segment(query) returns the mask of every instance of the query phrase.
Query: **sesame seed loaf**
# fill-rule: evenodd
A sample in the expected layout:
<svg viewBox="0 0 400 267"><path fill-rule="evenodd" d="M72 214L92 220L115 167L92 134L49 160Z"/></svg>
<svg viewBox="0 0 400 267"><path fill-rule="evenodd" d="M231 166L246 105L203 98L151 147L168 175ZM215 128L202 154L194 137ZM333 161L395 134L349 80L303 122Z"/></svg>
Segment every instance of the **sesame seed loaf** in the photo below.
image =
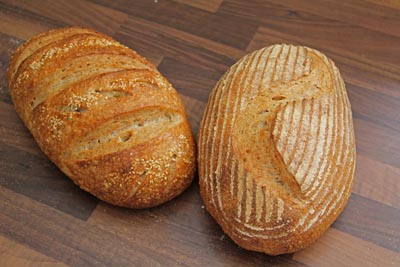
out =
<svg viewBox="0 0 400 267"><path fill-rule="evenodd" d="M246 249L262 252L273 255L294 252L309 245L322 235L343 210L351 193L352 183L355 165L355 144L350 106L344 83L337 68L332 61L318 51L306 47L289 45L274 45L254 52L245 56L232 66L219 81L210 96L201 124L199 134L198 166L201 195L207 209L226 233L239 245Z"/></svg>
<svg viewBox="0 0 400 267"><path fill-rule="evenodd" d="M180 96L172 86L158 71L155 66L135 52L105 35L90 29L71 27L51 31L36 36L26 42L15 51L10 61L8 72L8 86L16 109L25 124L45 154L68 176L80 187L107 202L120 206L135 208L143 208L155 206L174 198L190 185L195 171L195 146L192 134Z"/></svg>

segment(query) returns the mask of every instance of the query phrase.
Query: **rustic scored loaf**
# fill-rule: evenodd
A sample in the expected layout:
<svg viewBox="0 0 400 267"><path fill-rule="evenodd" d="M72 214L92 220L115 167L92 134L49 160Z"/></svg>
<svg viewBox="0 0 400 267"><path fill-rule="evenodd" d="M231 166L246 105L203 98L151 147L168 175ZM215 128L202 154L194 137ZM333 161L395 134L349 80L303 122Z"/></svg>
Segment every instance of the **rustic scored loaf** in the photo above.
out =
<svg viewBox="0 0 400 267"><path fill-rule="evenodd" d="M193 137L180 96L167 80L158 72L154 65L133 51L105 35L90 29L72 27L55 30L38 35L26 42L15 51L10 61L8 73L8 84L11 96L17 111L45 154L67 175L83 189L110 203L121 206L139 208L155 206L171 199L181 193L191 183L195 170L195 150Z"/></svg>
<svg viewBox="0 0 400 267"><path fill-rule="evenodd" d="M332 61L318 51L305 47L282 44L262 49L245 56L230 68L217 84L210 96L202 121L199 134L198 164L201 194L207 209L230 237L238 244L246 249L264 252L272 255L293 252L303 248L315 241L333 222L344 208L351 193L352 183L355 164L355 145L351 111L344 83L337 68Z"/></svg>

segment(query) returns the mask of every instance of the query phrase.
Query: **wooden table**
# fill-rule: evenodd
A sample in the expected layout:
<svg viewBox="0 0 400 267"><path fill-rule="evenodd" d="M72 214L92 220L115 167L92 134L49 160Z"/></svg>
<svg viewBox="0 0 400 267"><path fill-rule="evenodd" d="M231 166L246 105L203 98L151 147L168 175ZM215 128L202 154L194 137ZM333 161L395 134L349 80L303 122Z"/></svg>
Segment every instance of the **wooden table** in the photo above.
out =
<svg viewBox="0 0 400 267"><path fill-rule="evenodd" d="M164 0L128 1L117 0L83 1L74 0L62 1L2 1L0 3L0 266L271 266L400 266L400 3L395 0L349 0L345 1L329 0L285 0L253 1L231 0L168 1ZM69 25L88 26L108 34L150 59L174 85L182 95L193 129L197 133L201 116L210 92L218 79L232 64L246 53L262 47L281 42L306 45L323 51L337 63L345 80L352 106L357 144L357 166L353 193L345 210L323 237L310 247L297 253L273 257L241 249L230 240L205 210L200 195L197 181L177 199L158 207L145 210L131 210L114 207L98 200L78 188L45 157L13 109L6 83L6 70L11 52L24 41L35 34L51 29Z"/></svg>

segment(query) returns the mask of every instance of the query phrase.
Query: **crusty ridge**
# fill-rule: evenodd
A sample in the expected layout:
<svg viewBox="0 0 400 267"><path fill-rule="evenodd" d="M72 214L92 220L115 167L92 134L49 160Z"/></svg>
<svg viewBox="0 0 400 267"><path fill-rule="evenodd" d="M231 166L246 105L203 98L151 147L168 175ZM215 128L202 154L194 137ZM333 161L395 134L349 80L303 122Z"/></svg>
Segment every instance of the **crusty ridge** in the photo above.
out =
<svg viewBox="0 0 400 267"><path fill-rule="evenodd" d="M8 72L9 82L10 87L10 82L14 80L14 76L22 62L30 56L39 49L47 45L63 38L64 39L77 34L87 33L96 34L101 34L97 32L90 29L75 27L70 27L72 28L57 29L47 32L39 34L33 37L17 48L14 52L9 64Z"/></svg>
<svg viewBox="0 0 400 267"><path fill-rule="evenodd" d="M181 99L173 87L157 70L151 63L133 51L107 36L89 29L73 27L53 31L34 37L16 50L11 60L8 74L10 93L17 110L26 125L30 130L41 148L59 168L84 189L104 200L117 205L140 208L158 205L176 196L190 184L194 171L194 142Z"/></svg>
<svg viewBox="0 0 400 267"><path fill-rule="evenodd" d="M337 69L332 62L319 52L308 48L284 45L276 45L255 52L244 57L223 76L212 93L204 115L199 136L199 172L201 192L209 211L234 241L246 248L273 254L292 252L308 245L326 230L343 208L350 194L355 158L353 129L351 119L351 112L343 82Z"/></svg>

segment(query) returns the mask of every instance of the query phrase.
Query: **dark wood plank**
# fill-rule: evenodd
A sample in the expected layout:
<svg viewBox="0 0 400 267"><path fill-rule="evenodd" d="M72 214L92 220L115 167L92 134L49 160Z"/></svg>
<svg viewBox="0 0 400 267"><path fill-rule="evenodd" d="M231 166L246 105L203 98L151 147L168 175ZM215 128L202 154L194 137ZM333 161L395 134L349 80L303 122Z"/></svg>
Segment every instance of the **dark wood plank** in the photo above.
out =
<svg viewBox="0 0 400 267"><path fill-rule="evenodd" d="M206 103L204 102L199 101L196 99L189 96L181 95L181 97L184 103L185 109L186 112L189 119L189 122L192 128L194 134L197 140L198 129L200 125L201 119Z"/></svg>
<svg viewBox="0 0 400 267"><path fill-rule="evenodd" d="M394 9L377 3L367 2L364 0L347 0L343 1L327 0L322 1L316 0L301 1L294 6L292 0L269 0L269 2L295 9L297 11L303 11L335 20L344 22L373 30L400 37L400 29L398 26L400 22L399 10Z"/></svg>
<svg viewBox="0 0 400 267"><path fill-rule="evenodd" d="M372 66L366 68L364 64L352 61L344 57L337 54L331 54L327 51L327 55L333 58L341 73L346 82L381 93L399 98L400 98L400 90L398 90L398 85L400 80L399 76L388 77L387 75L383 76L379 70L371 67ZM248 50L261 48L262 47L274 43L283 43L304 44L304 43L293 40L290 37L281 35L262 35L258 33L254 36L254 40L257 44L252 43L251 46Z"/></svg>
<svg viewBox="0 0 400 267"><path fill-rule="evenodd" d="M72 0L68 1L56 0L36 2L34 1L22 1L2 0L6 3L19 9L26 10L46 17L56 21L65 25L72 25L85 26L93 28L107 34L112 35L118 30L121 25L128 17L125 13L83 0Z"/></svg>
<svg viewBox="0 0 400 267"><path fill-rule="evenodd" d="M198 263L208 262L214 266L222 266L213 264L218 263L217 259L210 256L218 254L223 267L227 258L233 257L243 261L246 266L255 266L257 262L277 266L292 266L297 263L291 260L289 255L277 257L270 257L257 253L248 253L234 245L231 241L223 239L219 240L220 235L213 234L209 236L198 234L192 229L201 229L194 226L193 214L183 212L179 213L173 202L166 205L161 209L148 211L121 209L113 207L109 209L101 208L103 218L94 216L88 224L39 203L0 187L0 207L2 211L0 215L0 231L6 237L27 245L44 254L71 265L76 266L193 266L187 263L192 262L197 266L205 266ZM210 238L226 244L231 248L225 250L221 248L217 249L215 245L206 246L204 242ZM209 216L197 204L197 212L205 216ZM207 224L199 224L207 233L213 228L206 228ZM185 251L191 251L189 257L183 257ZM158 231L159 235L153 235L154 231ZM238 251L242 251L242 255L238 256ZM197 239L202 236L207 239ZM215 222L208 220L211 225ZM186 225L181 223L186 220ZM170 246L170 242L175 246ZM200 241L200 245L195 244ZM202 251L202 255L197 254ZM180 249L175 248L179 245ZM63 231L59 231L60 227Z"/></svg>
<svg viewBox="0 0 400 267"><path fill-rule="evenodd" d="M317 267L322 266L341 266L364 267L387 266L398 266L400 263L400 254L391 251L364 240L355 237L351 235L332 228L330 228L314 245L299 252L295 253L293 258L308 265Z"/></svg>
<svg viewBox="0 0 400 267"><path fill-rule="evenodd" d="M336 56L335 62L339 69L346 83L354 84L360 87L375 91L386 95L390 97L400 98L400 89L398 91L399 77L391 77L383 76L377 72L365 68L360 64L354 64L345 59L341 57Z"/></svg>
<svg viewBox="0 0 400 267"><path fill-rule="evenodd" d="M333 24L323 22L317 23L318 27L313 26L313 23L305 22L306 23L286 21L283 23L288 27L282 27L282 25L276 25L276 27L260 27L248 49L250 51L275 43L279 40L295 44L306 45L321 51L338 62L342 62L359 67L368 71L377 73L382 76L395 79L399 79L399 75L400 71L398 65L399 57L391 56L399 54L399 46L394 45L400 42L400 38L386 35L379 33L367 31L355 26L344 25L336 22ZM345 32L338 34L342 29L346 29ZM383 53L375 53L376 50L381 50ZM265 42L269 39L274 41Z"/></svg>
<svg viewBox="0 0 400 267"><path fill-rule="evenodd" d="M9 93L8 94L7 77L7 70L9 59L11 55L11 54L22 42L20 39L10 36L6 34L0 33L0 101L6 102L7 103L11 103L11 99Z"/></svg>
<svg viewBox="0 0 400 267"><path fill-rule="evenodd" d="M191 64L168 58L164 58L159 67L160 72L169 79L169 81L173 84L180 94L193 97L198 100L203 102L207 102L209 93L223 74L226 71L211 70L202 68L198 66L194 66Z"/></svg>
<svg viewBox="0 0 400 267"><path fill-rule="evenodd" d="M3 102L0 102L0 107L2 112L0 112L0 142L9 146L13 147L17 150L21 150L21 152L26 152L35 156L41 158L45 159L46 157L41 151L29 131L24 125L18 116L12 104L7 104ZM23 159L18 160L23 162Z"/></svg>
<svg viewBox="0 0 400 267"><path fill-rule="evenodd" d="M276 257L271 257L264 254L246 251L240 248L229 239L216 224L214 220L207 213L199 200L199 189L197 183L189 188L185 193L178 198L160 207L142 211L136 211L116 208L106 204L100 204L89 219L90 224L130 240L142 240L143 247L150 248L157 244L157 252L168 255L173 254L180 262L189 266L302 266L299 262L293 261L290 254ZM151 233L158 233L157 236Z"/></svg>
<svg viewBox="0 0 400 267"><path fill-rule="evenodd" d="M1 2L0 5L0 17L1 33L10 35L17 38L25 40L31 37L36 34L49 30L53 28L62 27L66 24L61 23L32 12L18 8L18 7L6 4Z"/></svg>
<svg viewBox="0 0 400 267"><path fill-rule="evenodd" d="M139 53L145 56L150 53L161 55L169 58L173 58L182 62L213 71L224 71L235 62L235 60L241 57L244 53L243 51L188 33L167 26L141 19L133 18L129 18L124 24L115 36L116 39L125 44Z"/></svg>
<svg viewBox="0 0 400 267"><path fill-rule="evenodd" d="M394 167L399 168L400 164L400 151L399 147L400 143L400 136L397 132L371 122L361 119L355 118L353 119L356 138L357 153L368 157L380 162L388 164Z"/></svg>
<svg viewBox="0 0 400 267"><path fill-rule="evenodd" d="M398 67L400 62L400 57L394 56L399 54L400 46L396 45L400 42L400 38L395 36L370 30L344 22L330 19L305 12L297 11L292 8L265 2L261 5L257 5L257 3L249 3L238 0L236 1L231 0L223 3L220 8L219 12L237 16L241 18L251 18L260 22L260 26L247 50L250 51L282 41L309 46L317 49L329 55L334 59L339 56L355 65L360 64L366 69L372 70L389 77L394 77L398 79L400 72Z"/></svg>
<svg viewBox="0 0 400 267"><path fill-rule="evenodd" d="M22 245L12 240L6 238L0 235L0 266L28 266L35 267L33 266L48 267L64 267L69 266L61 262L59 262L49 257L29 248Z"/></svg>
<svg viewBox="0 0 400 267"><path fill-rule="evenodd" d="M332 226L334 228L371 242L379 246L389 249L398 253L400 252L400 210L371 200L353 193L350 198L346 208Z"/></svg>
<svg viewBox="0 0 400 267"><path fill-rule="evenodd" d="M186 266L169 257L158 252L156 248L151 251L141 245L141 240L127 240L107 232L96 226L90 225L83 221L42 204L22 195L17 194L5 188L0 186L0 233L6 237L30 247L46 255L69 265L80 266Z"/></svg>
<svg viewBox="0 0 400 267"><path fill-rule="evenodd" d="M368 2L383 6L391 8L395 10L400 10L400 2L396 0L365 0Z"/></svg>
<svg viewBox="0 0 400 267"><path fill-rule="evenodd" d="M400 98L395 98L395 97L384 94L354 85L350 83L347 83L346 87L350 101L353 105L352 104L353 117L362 119L368 121L397 132L400 135L400 108L399 106Z"/></svg>
<svg viewBox="0 0 400 267"><path fill-rule="evenodd" d="M0 170L0 185L52 207L58 210L62 211L82 220L87 220L98 203L98 199L80 189L53 164L47 158L39 157L10 146L0 141L0 164L3 166Z"/></svg>
<svg viewBox="0 0 400 267"><path fill-rule="evenodd" d="M400 209L400 169L377 161L362 155L358 154L357 159L353 192L354 192L362 196L393 207Z"/></svg>
<svg viewBox="0 0 400 267"><path fill-rule="evenodd" d="M258 26L256 23L246 18L238 18L229 14L211 13L186 5L167 0L159 1L131 1L128 6L124 0L116 0L112 1L102 0L93 1L127 13L134 19L141 18L197 35L205 38L241 49L246 48Z"/></svg>
<svg viewBox="0 0 400 267"><path fill-rule="evenodd" d="M223 1L224 0L172 0L175 2L188 5L194 7L201 9L206 11L215 13L216 12Z"/></svg>
<svg viewBox="0 0 400 267"><path fill-rule="evenodd" d="M43 153L38 146L29 132L25 127L12 106L0 101L0 141L0 185L8 188L36 200L86 221L98 203L97 199L89 194L81 190L54 165Z"/></svg>

